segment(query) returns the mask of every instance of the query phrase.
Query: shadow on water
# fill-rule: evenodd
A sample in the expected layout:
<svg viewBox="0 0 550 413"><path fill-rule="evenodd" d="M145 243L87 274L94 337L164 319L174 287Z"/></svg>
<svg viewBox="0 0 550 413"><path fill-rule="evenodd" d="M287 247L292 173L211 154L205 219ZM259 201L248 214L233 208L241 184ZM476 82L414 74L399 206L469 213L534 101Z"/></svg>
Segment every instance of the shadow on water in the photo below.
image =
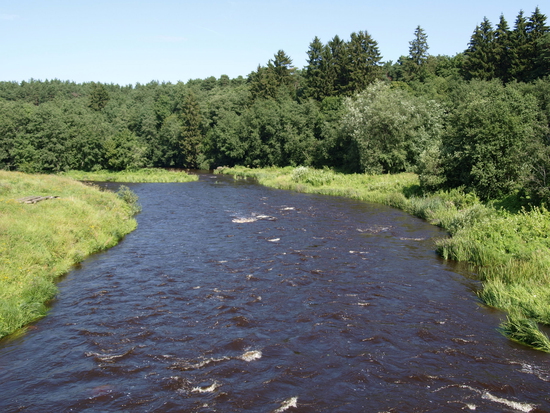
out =
<svg viewBox="0 0 550 413"><path fill-rule="evenodd" d="M496 331L503 314L480 305L474 293L478 286L463 266L440 259L434 252L433 239L444 234L439 229L395 209L342 198L293 193L261 187L252 180L202 173L198 182L178 184L126 184L139 195L143 210L137 217L139 228L110 250L89 258L60 281L60 293L47 318L36 323L26 335L0 343L0 407L7 412L65 411L208 412L351 412L443 412L466 411L499 412L550 412L549 388L550 376L549 356L514 344Z"/></svg>

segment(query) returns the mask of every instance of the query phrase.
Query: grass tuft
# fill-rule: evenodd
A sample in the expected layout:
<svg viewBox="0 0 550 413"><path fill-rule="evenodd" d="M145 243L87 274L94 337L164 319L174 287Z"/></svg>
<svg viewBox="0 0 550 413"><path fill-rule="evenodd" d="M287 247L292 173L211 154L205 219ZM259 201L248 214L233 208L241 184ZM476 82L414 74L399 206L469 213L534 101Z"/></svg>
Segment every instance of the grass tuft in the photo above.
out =
<svg viewBox="0 0 550 413"><path fill-rule="evenodd" d="M519 312L513 312L508 314L507 319L501 326L501 331L511 339L522 344L526 344L534 349L550 353L550 340L547 335L542 332L538 327L536 321L525 316Z"/></svg>

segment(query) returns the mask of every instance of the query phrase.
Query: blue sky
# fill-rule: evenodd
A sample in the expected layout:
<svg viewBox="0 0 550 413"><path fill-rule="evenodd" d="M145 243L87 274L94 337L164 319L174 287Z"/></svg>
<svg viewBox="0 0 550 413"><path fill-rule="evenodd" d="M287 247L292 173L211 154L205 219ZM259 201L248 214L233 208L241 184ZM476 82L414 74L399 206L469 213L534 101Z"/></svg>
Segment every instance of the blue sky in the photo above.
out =
<svg viewBox="0 0 550 413"><path fill-rule="evenodd" d="M549 11L537 1L479 0L464 0L457 2L422 0L409 1L301 0L254 1L248 0L201 0L187 1L165 0L0 0L0 80L7 81L58 79L79 82L95 81L125 85L153 81L174 82L225 74L231 77L246 76L260 64L265 65L279 49L285 50L299 69L305 66L309 44L317 35L324 44L336 35L346 40L352 32L367 31L377 42L384 61L395 61L402 55L406 55L416 27L420 25L427 33L430 54L454 55L465 50L475 27L486 17L495 25L502 13L512 28L520 9L529 17L538 5L542 13L548 15Z"/></svg>

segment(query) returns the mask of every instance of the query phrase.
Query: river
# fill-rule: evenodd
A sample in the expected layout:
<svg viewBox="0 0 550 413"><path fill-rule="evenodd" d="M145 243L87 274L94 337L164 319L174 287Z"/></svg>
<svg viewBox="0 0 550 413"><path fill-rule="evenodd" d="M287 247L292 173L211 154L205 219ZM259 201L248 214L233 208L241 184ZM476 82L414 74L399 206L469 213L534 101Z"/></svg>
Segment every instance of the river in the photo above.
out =
<svg viewBox="0 0 550 413"><path fill-rule="evenodd" d="M433 238L446 235L439 229L393 208L341 198L294 193L262 187L249 180L235 180L226 176L201 174L199 182L166 184L127 184L139 196L143 211L137 216L138 228L114 248L88 258L59 282L59 293L47 317L34 324L25 335L0 341L0 411L5 412L370 412L550 412L550 356L519 345L503 337L496 329L505 315L482 305L473 293L478 285L454 264L443 260L434 253Z"/></svg>

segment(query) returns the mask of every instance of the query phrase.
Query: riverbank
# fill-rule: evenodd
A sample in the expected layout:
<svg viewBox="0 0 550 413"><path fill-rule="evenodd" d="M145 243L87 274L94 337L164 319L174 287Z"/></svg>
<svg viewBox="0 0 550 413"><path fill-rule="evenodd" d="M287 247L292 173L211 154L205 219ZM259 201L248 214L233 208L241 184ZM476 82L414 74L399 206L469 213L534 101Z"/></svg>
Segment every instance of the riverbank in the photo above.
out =
<svg viewBox="0 0 550 413"><path fill-rule="evenodd" d="M198 180L197 175L191 175L183 171L173 171L157 168L145 168L134 171L106 171L86 172L73 170L61 173L60 175L81 181L110 182L141 183L178 182L190 182Z"/></svg>
<svg viewBox="0 0 550 413"><path fill-rule="evenodd" d="M550 326L550 212L542 208L537 208L527 211L510 212L511 208L505 209L498 202L482 203L473 195L454 191L423 195L420 190L418 178L415 174L377 175L342 174L327 170L319 170L303 167L253 169L241 167L230 168L219 168L216 173L230 174L236 177L254 177L262 184L271 187L302 192L341 196L389 205L413 214L447 230L450 236L436 241L436 248L439 254L445 258L469 263L484 287L477 293L484 304L506 311L507 317L500 327L502 332L513 340L545 352L550 352L550 340L538 325Z"/></svg>
<svg viewBox="0 0 550 413"><path fill-rule="evenodd" d="M53 299L57 291L55 284L58 277L68 272L72 266L91 254L114 246L127 234L135 229L137 224L133 216L137 211L133 194L127 188L122 190L119 195L87 185L66 177L47 175L29 175L17 172L0 171L0 338L13 333L27 324L44 316L47 311L47 302ZM23 203L19 199L31 196L40 196L46 198L36 203Z"/></svg>

